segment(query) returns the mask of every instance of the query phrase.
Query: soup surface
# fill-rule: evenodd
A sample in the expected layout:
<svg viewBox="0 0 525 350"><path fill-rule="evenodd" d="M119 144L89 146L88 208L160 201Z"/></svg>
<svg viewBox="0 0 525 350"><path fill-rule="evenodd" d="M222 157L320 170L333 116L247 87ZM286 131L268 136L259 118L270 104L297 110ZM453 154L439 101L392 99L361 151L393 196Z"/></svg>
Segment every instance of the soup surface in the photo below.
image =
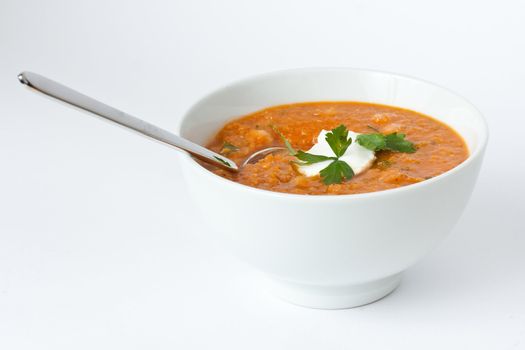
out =
<svg viewBox="0 0 525 350"><path fill-rule="evenodd" d="M319 195L324 194L350 194L379 191L408 185L429 179L453 168L468 158L468 150L462 138L450 127L430 117L410 110L384 105L355 102L311 102L276 106L262 110L227 123L206 147L231 159L240 165L254 152L270 146L284 146L284 142L275 129L282 133L295 149L307 151L315 143L321 130L330 130L342 124L349 130L359 133L373 133L378 131L383 134L389 134L395 132L406 134L406 139L414 143L417 150L413 153L401 153L390 151L380 151L375 153L377 158L369 169L339 184L325 185L319 175L310 177L305 176L295 167L296 158L285 151L268 155L256 163L245 166L240 172L236 174L220 169L208 167L213 172L228 179L250 186L273 191L301 194Z"/></svg>

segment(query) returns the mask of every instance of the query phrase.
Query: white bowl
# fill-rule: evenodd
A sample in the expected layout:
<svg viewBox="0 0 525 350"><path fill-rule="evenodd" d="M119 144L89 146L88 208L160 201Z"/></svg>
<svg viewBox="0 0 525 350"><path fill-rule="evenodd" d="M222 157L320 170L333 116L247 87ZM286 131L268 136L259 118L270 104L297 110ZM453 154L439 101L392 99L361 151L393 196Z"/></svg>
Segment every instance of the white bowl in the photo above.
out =
<svg viewBox="0 0 525 350"><path fill-rule="evenodd" d="M449 125L462 135L471 153L466 161L448 172L423 182L395 189L364 194L311 196L280 193L253 188L224 179L206 170L187 155L181 155L183 171L189 190L212 234L221 236L237 256L268 275L277 294L290 302L310 307L331 309L354 307L378 300L396 288L400 282L402 272L424 256L451 231L468 201L478 175L488 137L487 126L480 112L467 101L449 90L421 80L389 73L353 69L320 68L281 71L257 76L237 82L215 91L195 104L183 118L179 130L180 135L203 145L229 120L270 106L288 103L312 101L355 101L372 102L407 108L429 115Z"/></svg>

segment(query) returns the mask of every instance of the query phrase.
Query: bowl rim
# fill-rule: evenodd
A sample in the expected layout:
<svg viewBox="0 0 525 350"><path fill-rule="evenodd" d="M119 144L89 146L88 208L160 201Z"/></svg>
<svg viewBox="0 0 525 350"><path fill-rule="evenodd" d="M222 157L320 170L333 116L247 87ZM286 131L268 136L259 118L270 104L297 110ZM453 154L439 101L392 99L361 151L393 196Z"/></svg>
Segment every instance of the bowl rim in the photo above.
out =
<svg viewBox="0 0 525 350"><path fill-rule="evenodd" d="M184 160L190 163L213 181L218 181L226 186L232 186L232 190L246 191L253 194L281 199L294 199L312 201L330 201L371 198L381 196L393 195L404 192L417 190L422 187L429 186L461 171L483 155L487 145L489 135L487 122L481 111L467 99L459 94L447 88L429 81L408 75L379 70L344 67L304 67L298 68L276 70L249 76L218 87L202 97L190 106L179 120L176 126L176 132L180 135L181 127L193 110L203 101L220 92L231 88L236 85L282 74L319 71L347 71L384 75L426 84L445 91L457 97L476 112L475 117L481 122L482 128L476 149L468 155L467 159L453 168L430 179L413 184L385 190L353 194L325 194L315 195L280 192L257 188L226 179L206 169L187 153L179 153ZM463 137L458 131L454 130Z"/></svg>

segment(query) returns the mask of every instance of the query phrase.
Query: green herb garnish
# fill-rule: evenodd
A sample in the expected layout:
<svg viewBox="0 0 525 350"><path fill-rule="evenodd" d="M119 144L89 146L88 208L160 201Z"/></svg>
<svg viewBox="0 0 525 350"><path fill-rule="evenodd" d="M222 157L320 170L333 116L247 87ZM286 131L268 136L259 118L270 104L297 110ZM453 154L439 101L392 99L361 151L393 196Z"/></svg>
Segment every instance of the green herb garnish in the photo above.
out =
<svg viewBox="0 0 525 350"><path fill-rule="evenodd" d="M327 133L325 139L330 146L332 150L335 154L337 158L343 156L347 149L350 145L352 143L352 139L348 137L348 131L344 125L341 125L336 128L331 131L332 132Z"/></svg>
<svg viewBox="0 0 525 350"><path fill-rule="evenodd" d="M375 127L371 125L367 125L367 127L378 133L380 132L379 129L378 129Z"/></svg>
<svg viewBox="0 0 525 350"><path fill-rule="evenodd" d="M350 180L354 175L354 171L346 162L339 159L346 151L352 142L352 139L348 135L348 131L344 125L341 125L326 134L325 139L334 153L336 157L331 157L320 155L311 154L303 151L299 151L294 155L301 161L301 165L308 165L328 160L332 160L332 162L325 168L319 172L324 184L328 185L333 184L338 184L345 180Z"/></svg>
<svg viewBox="0 0 525 350"><path fill-rule="evenodd" d="M380 133L365 134L361 134L357 136L356 141L362 146L368 149L376 152L383 150L387 150L406 153L414 153L416 150L415 145L411 142L405 139L405 134L395 132L387 135L384 135Z"/></svg>
<svg viewBox="0 0 525 350"><path fill-rule="evenodd" d="M239 147L236 146L226 141L222 144L221 153L226 153L235 152L239 150Z"/></svg>
<svg viewBox="0 0 525 350"><path fill-rule="evenodd" d="M329 156L311 154L300 150L295 155L296 158L300 160L302 165L309 165L320 162L328 160L337 160L337 157L327 157Z"/></svg>
<svg viewBox="0 0 525 350"><path fill-rule="evenodd" d="M362 134L357 136L356 141L362 146L370 150L375 151L385 149L386 145L386 141L385 136L379 133L373 133L371 134Z"/></svg>
<svg viewBox="0 0 525 350"><path fill-rule="evenodd" d="M393 151L401 152L406 153L415 153L416 149L415 145L411 142L405 139L405 134L399 133L393 133L385 136L386 144L386 149Z"/></svg>
<svg viewBox="0 0 525 350"><path fill-rule="evenodd" d="M295 156L298 152L292 147L290 143L278 129L275 125L271 125L271 127L280 137L283 141L290 155Z"/></svg>
<svg viewBox="0 0 525 350"><path fill-rule="evenodd" d="M345 125L340 125L326 134L325 139L334 153L333 157L308 153L300 150L296 151L280 131L274 126L271 127L282 139L290 155L295 156L299 161L299 165L309 165L325 161L333 160L328 166L319 172L324 184L328 185L341 183L345 180L350 180L355 174L353 170L348 163L339 159L345 154L352 142L352 138L348 136L348 131ZM414 153L416 149L413 143L405 139L405 134L399 133L393 133L386 135L381 134L376 128L369 126L372 129L378 132L369 134L361 134L357 136L356 141L362 146L375 152L385 150L407 153ZM387 167L391 165L389 161L384 161L384 166Z"/></svg>
<svg viewBox="0 0 525 350"><path fill-rule="evenodd" d="M330 163L327 167L320 171L320 175L322 178L324 183L328 185L331 184L337 184L341 183L345 179L350 180L354 175L353 169L344 161L337 159Z"/></svg>

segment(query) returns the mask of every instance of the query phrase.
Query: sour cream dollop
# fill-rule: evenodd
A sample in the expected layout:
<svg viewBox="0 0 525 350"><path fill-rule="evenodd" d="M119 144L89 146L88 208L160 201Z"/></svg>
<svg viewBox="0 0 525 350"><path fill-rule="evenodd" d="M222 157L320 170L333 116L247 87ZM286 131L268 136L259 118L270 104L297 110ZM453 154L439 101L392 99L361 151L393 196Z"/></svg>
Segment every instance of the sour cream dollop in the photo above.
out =
<svg viewBox="0 0 525 350"><path fill-rule="evenodd" d="M352 142L343 156L338 159L346 162L352 169L356 175L368 169L373 163L376 157L374 152L362 146L356 142L356 138L359 134L352 131L348 131L348 136L352 138ZM322 130L317 137L317 143L310 148L307 152L312 154L333 157L334 153L325 139L326 134L330 131ZM299 165L298 169L304 176L313 176L318 175L320 171L328 166L333 161L331 160L325 161L309 165Z"/></svg>

